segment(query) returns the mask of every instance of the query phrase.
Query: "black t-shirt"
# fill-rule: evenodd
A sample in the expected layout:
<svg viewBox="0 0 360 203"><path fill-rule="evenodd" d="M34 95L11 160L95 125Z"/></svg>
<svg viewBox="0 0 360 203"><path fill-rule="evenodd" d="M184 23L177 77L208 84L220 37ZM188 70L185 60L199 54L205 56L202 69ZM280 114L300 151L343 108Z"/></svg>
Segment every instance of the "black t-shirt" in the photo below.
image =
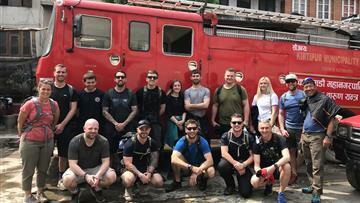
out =
<svg viewBox="0 0 360 203"><path fill-rule="evenodd" d="M81 125L82 127L87 119L93 118L97 120L100 124L100 127L103 122L102 109L102 103L104 94L101 90L97 89L93 92L87 92L84 90L80 91L78 97L78 105L79 113L78 118L80 127Z"/></svg>
<svg viewBox="0 0 360 203"><path fill-rule="evenodd" d="M101 165L102 161L103 158L107 158L110 157L109 146L107 139L102 136L98 134L96 137L94 142L92 146L88 147L85 142L84 135L83 133L74 137L69 144L68 157L69 160L76 160L78 161L78 165L83 169L93 168L99 165Z"/></svg>
<svg viewBox="0 0 360 203"><path fill-rule="evenodd" d="M226 132L222 135L221 140L221 146L228 146L228 152L232 157L234 159L241 162L246 161L249 157L250 155L249 150L252 151L252 147L254 142L254 137L248 133L247 137L247 141L243 131L242 136L237 137L228 132Z"/></svg>
<svg viewBox="0 0 360 203"><path fill-rule="evenodd" d="M181 116L185 111L184 103L184 99L183 95L180 94L179 97L175 97L170 94L166 96L166 108L165 113L167 118L169 118L172 116Z"/></svg>
<svg viewBox="0 0 360 203"><path fill-rule="evenodd" d="M160 105L166 103L166 96L165 92L161 89L161 98L159 94L160 94L159 87L155 87L157 88L151 89L146 88L146 90L144 93L144 88L139 89L136 94L137 99L138 103L139 115L140 119L146 119L153 123L161 122L160 121L160 117L159 113L160 109Z"/></svg>
<svg viewBox="0 0 360 203"><path fill-rule="evenodd" d="M131 139L128 139L124 146L123 152L123 156L126 157L131 157L133 158L132 162L135 166L140 172L146 172L147 168L150 164L151 160L151 152L155 152L159 150L157 148L155 142L154 144L154 140L151 140L149 144L150 139L146 139L148 140L143 144L140 143L137 138L133 137L129 138ZM135 143L133 143L133 139L135 139Z"/></svg>
<svg viewBox="0 0 360 203"><path fill-rule="evenodd" d="M263 142L260 138L260 143L256 144L257 143L254 143L253 148L253 153L259 155L260 155L260 167L262 168L270 166L277 162L278 160L282 158L282 154L281 151L286 148L287 148L286 139L283 137L279 135L273 133L272 135L272 139L268 142Z"/></svg>
<svg viewBox="0 0 360 203"><path fill-rule="evenodd" d="M112 88L106 92L103 99L103 103L102 105L103 107L107 107L109 108L109 112L114 119L118 122L124 122L128 117L132 110L131 107L137 105L137 101L135 95L127 88L123 91L122 92L118 92L113 88Z"/></svg>
<svg viewBox="0 0 360 203"><path fill-rule="evenodd" d="M78 98L78 96L76 91L73 86L72 89L72 96L70 99L70 92L69 88L70 88L68 84L67 84L62 88L58 88L53 85L52 88L52 92L50 97L56 101L58 103L60 111L59 123L63 121L70 110L70 106L71 102L77 102ZM75 115L71 120L71 121L75 121Z"/></svg>

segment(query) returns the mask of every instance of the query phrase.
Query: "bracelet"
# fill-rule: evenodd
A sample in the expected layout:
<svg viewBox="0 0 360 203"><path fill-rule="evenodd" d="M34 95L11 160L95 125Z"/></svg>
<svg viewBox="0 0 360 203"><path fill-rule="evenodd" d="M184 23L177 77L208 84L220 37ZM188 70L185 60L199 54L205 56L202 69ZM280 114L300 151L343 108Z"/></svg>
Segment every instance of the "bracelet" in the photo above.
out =
<svg viewBox="0 0 360 203"><path fill-rule="evenodd" d="M86 182L86 175L88 175L88 173L85 173L83 177Z"/></svg>

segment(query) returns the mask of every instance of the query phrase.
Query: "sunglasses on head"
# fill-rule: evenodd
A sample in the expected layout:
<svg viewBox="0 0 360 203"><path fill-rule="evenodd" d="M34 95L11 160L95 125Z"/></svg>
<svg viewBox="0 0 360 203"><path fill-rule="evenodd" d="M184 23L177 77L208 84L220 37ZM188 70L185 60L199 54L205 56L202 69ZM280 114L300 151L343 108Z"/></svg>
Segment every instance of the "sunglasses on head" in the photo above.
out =
<svg viewBox="0 0 360 203"><path fill-rule="evenodd" d="M155 80L159 78L156 76L147 76L148 79Z"/></svg>
<svg viewBox="0 0 360 203"><path fill-rule="evenodd" d="M193 130L194 131L198 129L197 127L186 127L186 129L190 131Z"/></svg>
<svg viewBox="0 0 360 203"><path fill-rule="evenodd" d="M121 79L119 78L124 79L127 77L123 76L115 76L116 79Z"/></svg>
<svg viewBox="0 0 360 203"><path fill-rule="evenodd" d="M286 83L294 83L298 80L292 79L288 79L290 80L286 80Z"/></svg>
<svg viewBox="0 0 360 203"><path fill-rule="evenodd" d="M231 123L234 125L240 125L244 122L240 121L232 121Z"/></svg>

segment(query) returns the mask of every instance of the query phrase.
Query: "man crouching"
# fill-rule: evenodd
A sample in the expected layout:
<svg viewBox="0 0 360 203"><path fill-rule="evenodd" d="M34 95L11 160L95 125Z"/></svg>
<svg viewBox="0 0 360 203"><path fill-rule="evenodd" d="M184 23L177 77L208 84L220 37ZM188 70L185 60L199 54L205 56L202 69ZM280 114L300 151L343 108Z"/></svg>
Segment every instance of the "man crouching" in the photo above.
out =
<svg viewBox="0 0 360 203"><path fill-rule="evenodd" d="M109 167L110 161L109 144L106 138L98 134L99 124L97 120L93 119L88 119L85 123L83 129L85 132L74 137L69 144L68 156L69 162L69 167L63 175L63 185L73 194L77 194L79 190L78 191L77 185L85 182L90 186L90 191L96 200L96 202L105 202L106 200L103 196L101 188L107 188L116 181L116 174L114 170Z"/></svg>

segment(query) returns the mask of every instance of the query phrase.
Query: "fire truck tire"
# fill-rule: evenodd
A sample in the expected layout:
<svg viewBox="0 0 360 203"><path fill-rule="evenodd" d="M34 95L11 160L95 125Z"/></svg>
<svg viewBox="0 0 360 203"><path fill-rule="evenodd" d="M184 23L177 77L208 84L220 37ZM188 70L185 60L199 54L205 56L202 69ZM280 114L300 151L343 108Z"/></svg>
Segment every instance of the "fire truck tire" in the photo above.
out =
<svg viewBox="0 0 360 203"><path fill-rule="evenodd" d="M348 162L346 165L346 173L347 179L351 186L355 188L358 191L360 191L360 170L355 167L355 169L353 165L354 164Z"/></svg>

